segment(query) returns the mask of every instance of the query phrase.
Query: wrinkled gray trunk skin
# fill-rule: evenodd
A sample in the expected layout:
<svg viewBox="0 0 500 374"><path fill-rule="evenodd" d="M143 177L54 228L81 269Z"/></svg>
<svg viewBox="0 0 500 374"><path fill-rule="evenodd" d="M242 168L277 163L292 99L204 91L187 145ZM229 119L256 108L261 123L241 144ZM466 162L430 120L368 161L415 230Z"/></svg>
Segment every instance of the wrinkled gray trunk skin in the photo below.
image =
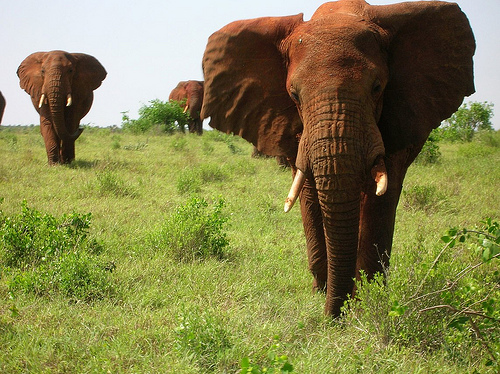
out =
<svg viewBox="0 0 500 374"><path fill-rule="evenodd" d="M318 258L317 264L310 264L318 288L326 288L325 314L339 316L341 308L348 295L352 293L356 268L360 213L360 203L361 187L366 177L367 171L366 129L363 125L362 112L360 104L352 101L333 102L320 98L312 102L308 107L302 110L304 125L304 129L296 165L302 170L307 170L308 183L315 187L304 192L301 196L301 205L305 227L317 232L322 225L324 232L324 239L318 236L313 237L306 232L309 255ZM315 211L318 204L322 215L309 213ZM302 166L300 158L308 164ZM317 195L311 194L315 190ZM307 201L303 202L304 197Z"/></svg>
<svg viewBox="0 0 500 374"><path fill-rule="evenodd" d="M77 130L74 134L69 134L67 124L68 120L65 115L67 96L71 91L69 82L65 82L60 68L52 68L47 75L49 79L45 86L48 103L49 112L47 116L50 116L50 120L46 118L42 120L41 126L44 126L41 130L45 141L49 164L65 163L69 163L75 158L74 149L74 143L81 133L81 130Z"/></svg>

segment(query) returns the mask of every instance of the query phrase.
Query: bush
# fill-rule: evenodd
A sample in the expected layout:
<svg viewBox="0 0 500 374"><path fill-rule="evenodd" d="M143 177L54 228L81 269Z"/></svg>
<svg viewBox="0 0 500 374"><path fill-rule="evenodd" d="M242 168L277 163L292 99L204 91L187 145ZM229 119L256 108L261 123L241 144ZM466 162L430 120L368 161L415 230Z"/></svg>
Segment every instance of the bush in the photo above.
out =
<svg viewBox="0 0 500 374"><path fill-rule="evenodd" d="M163 132L172 133L177 130L184 132L189 120L189 113L183 113L183 109L178 102L172 101L163 102L160 100L156 99L149 102L151 105L143 105L139 110L139 118L136 120L129 119L128 112L122 112L122 127L124 131L128 131L135 134L144 133L158 126Z"/></svg>
<svg viewBox="0 0 500 374"><path fill-rule="evenodd" d="M107 270L112 269L100 261L98 256L104 248L97 241L87 238L91 220L91 213L82 215L75 213L57 218L48 214L43 214L34 209L29 208L23 201L21 213L17 216L7 218L0 210L0 264L8 268L12 277L8 283L11 292L21 291L41 295L56 293L60 293L66 296L88 301L98 298L102 298L110 289Z"/></svg>
<svg viewBox="0 0 500 374"><path fill-rule="evenodd" d="M475 350L482 353L486 366L492 366L497 372L500 367L500 298L498 261L500 257L500 224L489 218L482 222L482 228L464 229L450 228L442 240L445 244L438 247L438 252L427 259L423 256L423 247L414 248L415 258L410 260L411 266L400 281L390 277L386 283L381 275L377 275L370 281L363 275L361 282L357 282L357 293L354 300L349 300L345 309L344 323L357 326L359 330L377 338L383 345L396 344L430 350L441 347L448 347L448 354L452 359L459 360L465 358L468 351Z"/></svg>
<svg viewBox="0 0 500 374"><path fill-rule="evenodd" d="M227 218L222 215L222 209L224 205L224 199L218 199L211 208L205 199L193 197L184 205L177 208L176 212L169 217L163 225L158 233L151 236L151 244L154 248L163 249L172 255L176 260L183 261L191 261L204 259L209 257L224 258L225 250L229 243L226 234L223 230L223 226L227 222Z"/></svg>
<svg viewBox="0 0 500 374"><path fill-rule="evenodd" d="M430 135L416 159L415 161L417 164L421 164L425 165L438 163L441 158L441 154L438 143L438 138L435 134L434 130Z"/></svg>

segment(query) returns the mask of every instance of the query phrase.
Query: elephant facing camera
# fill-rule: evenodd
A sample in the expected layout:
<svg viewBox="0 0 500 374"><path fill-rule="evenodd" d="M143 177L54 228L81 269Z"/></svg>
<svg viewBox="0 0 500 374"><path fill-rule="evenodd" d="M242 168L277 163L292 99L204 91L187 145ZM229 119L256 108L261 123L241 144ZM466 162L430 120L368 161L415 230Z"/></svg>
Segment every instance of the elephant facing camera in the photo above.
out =
<svg viewBox="0 0 500 374"><path fill-rule="evenodd" d="M71 163L75 157L75 141L81 134L83 130L80 126L80 121L89 111L93 102L93 91L98 88L107 75L106 71L95 57L81 53L70 53L62 51L53 51L49 52L37 52L30 55L22 62L17 71L21 86L30 96L33 104L40 116L40 130L44 141L49 165Z"/></svg>

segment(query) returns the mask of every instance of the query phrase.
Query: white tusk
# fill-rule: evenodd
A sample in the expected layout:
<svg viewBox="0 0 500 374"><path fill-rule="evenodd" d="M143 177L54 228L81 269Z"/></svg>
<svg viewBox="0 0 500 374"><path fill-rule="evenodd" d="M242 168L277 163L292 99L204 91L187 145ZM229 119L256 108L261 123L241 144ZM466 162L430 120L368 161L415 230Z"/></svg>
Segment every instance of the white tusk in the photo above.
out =
<svg viewBox="0 0 500 374"><path fill-rule="evenodd" d="M43 105L43 103L45 99L45 94L42 94L41 99L40 97L39 106L37 107L41 108Z"/></svg>
<svg viewBox="0 0 500 374"><path fill-rule="evenodd" d="M379 196L383 195L387 190L387 184L388 186L387 179L387 174L386 172L381 175L380 176L377 182L377 184L376 195Z"/></svg>
<svg viewBox="0 0 500 374"><path fill-rule="evenodd" d="M303 172L299 169L298 168L293 182L289 193L285 201L284 210L285 213L289 212L293 206L298 197L299 194L305 182L305 176Z"/></svg>
<svg viewBox="0 0 500 374"><path fill-rule="evenodd" d="M72 98L71 94L68 94L67 97L67 101L66 106L68 107L72 105Z"/></svg>

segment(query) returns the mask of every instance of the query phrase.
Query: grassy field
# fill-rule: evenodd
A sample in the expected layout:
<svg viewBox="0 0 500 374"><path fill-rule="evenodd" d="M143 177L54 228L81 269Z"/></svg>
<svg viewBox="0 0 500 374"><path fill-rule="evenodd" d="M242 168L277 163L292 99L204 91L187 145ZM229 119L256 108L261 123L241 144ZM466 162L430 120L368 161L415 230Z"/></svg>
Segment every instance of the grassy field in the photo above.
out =
<svg viewBox="0 0 500 374"><path fill-rule="evenodd" d="M0 128L0 225L20 217L23 209L40 221L91 213L87 237L74 244L75 266L83 258L91 269L101 269L96 282L76 288L75 277L64 283L61 256L50 257L60 266L55 278L50 278L54 267L25 262L18 266L6 262L6 248L0 248L0 371L4 373L238 373L242 366L253 367L254 373L283 368L295 373L449 373L496 372L500 357L500 301L498 257L483 265L474 237L449 248L439 239L452 227L473 229L488 217L500 220L500 147L476 142L464 144L440 144L441 162L430 165L415 164L409 169L398 210L392 257L386 287L380 280L360 288L360 299L339 322L323 317L324 295L312 294L299 208L285 215L281 210L291 182L291 171L279 167L274 159L251 158L252 146L239 138L210 131L200 137L192 135L132 135L106 129L87 128L76 143L76 161L69 166L48 167L43 142L37 128ZM177 232L179 240L190 239L190 219L197 222L206 214L220 220L209 223L224 234L219 253L188 257L171 249L169 238ZM460 313L461 308L478 311L491 310L490 318ZM188 220L174 227L182 209L192 209ZM88 254L75 254L81 243L87 245ZM457 275L466 267L481 264L461 277ZM56 283L60 286L43 284L44 278ZM50 262L48 254L41 261Z"/></svg>

